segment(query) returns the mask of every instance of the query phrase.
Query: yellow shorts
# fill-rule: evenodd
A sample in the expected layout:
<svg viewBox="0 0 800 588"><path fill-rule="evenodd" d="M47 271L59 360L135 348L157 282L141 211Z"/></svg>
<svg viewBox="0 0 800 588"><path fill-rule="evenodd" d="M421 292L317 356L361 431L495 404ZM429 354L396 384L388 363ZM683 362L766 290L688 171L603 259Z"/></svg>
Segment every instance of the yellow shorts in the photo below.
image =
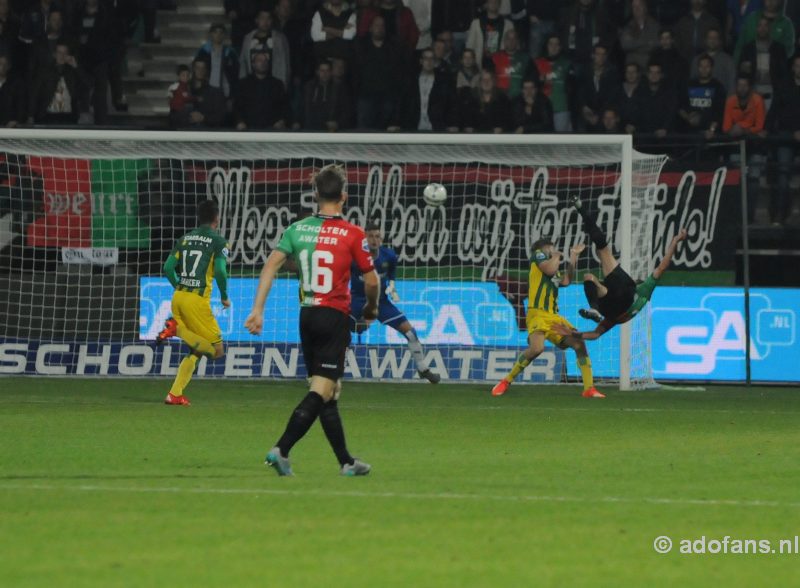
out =
<svg viewBox="0 0 800 588"><path fill-rule="evenodd" d="M191 292L175 291L172 300L172 314L179 324L203 338L207 340L212 344L216 344L222 342L221 329L212 313L209 300L197 294Z"/></svg>
<svg viewBox="0 0 800 588"><path fill-rule="evenodd" d="M557 314L545 311L537 310L530 310L527 315L526 322L528 333L540 332L544 333L546 339L555 345L560 347L565 337L553 330L553 326L558 325L563 325L571 330L575 330L573 326L569 321Z"/></svg>

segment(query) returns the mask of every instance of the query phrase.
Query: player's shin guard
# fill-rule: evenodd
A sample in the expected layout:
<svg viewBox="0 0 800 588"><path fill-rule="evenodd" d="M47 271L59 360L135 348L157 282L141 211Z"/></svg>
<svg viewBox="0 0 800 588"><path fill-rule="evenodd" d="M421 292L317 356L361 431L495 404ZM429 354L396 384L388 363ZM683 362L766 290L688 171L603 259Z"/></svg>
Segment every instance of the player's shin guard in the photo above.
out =
<svg viewBox="0 0 800 588"><path fill-rule="evenodd" d="M518 357L509 374L504 379L510 383L513 382L516 377L530 364L531 360L526 357L522 352Z"/></svg>
<svg viewBox="0 0 800 588"><path fill-rule="evenodd" d="M191 353L182 360L179 366L176 377L170 391L173 396L181 396L185 388L191 379L199 358Z"/></svg>
<svg viewBox="0 0 800 588"><path fill-rule="evenodd" d="M340 415L338 409L338 400L331 400L323 406L319 416L320 422L327 439L333 450L341 466L347 464L352 465L355 461L348 451L346 446L345 435Z"/></svg>
<svg viewBox="0 0 800 588"><path fill-rule="evenodd" d="M581 375L584 391L588 390L594 387L593 379L592 366L590 358L587 354L583 356L577 355L577 362Z"/></svg>
<svg viewBox="0 0 800 588"><path fill-rule="evenodd" d="M213 345L209 341L185 327L179 324L177 330L177 336L183 340L193 351L198 352L212 359L215 357L215 350Z"/></svg>
<svg viewBox="0 0 800 588"><path fill-rule="evenodd" d="M276 444L280 449L283 457L288 457L291 449L307 432L321 412L324 403L322 396L313 391L308 393L295 409L290 418L284 433Z"/></svg>
<svg viewBox="0 0 800 588"><path fill-rule="evenodd" d="M408 341L408 346L416 365L417 371L426 371L429 367L424 357L424 353L422 345L419 340L416 332L413 328L404 334Z"/></svg>

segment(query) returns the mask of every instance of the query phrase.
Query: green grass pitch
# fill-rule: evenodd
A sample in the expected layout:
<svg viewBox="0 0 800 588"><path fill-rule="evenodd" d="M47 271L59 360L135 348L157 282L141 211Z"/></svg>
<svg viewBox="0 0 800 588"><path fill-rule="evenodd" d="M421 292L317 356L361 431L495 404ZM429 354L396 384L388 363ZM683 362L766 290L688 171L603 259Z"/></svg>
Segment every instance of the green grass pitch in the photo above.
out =
<svg viewBox="0 0 800 588"><path fill-rule="evenodd" d="M366 478L343 478L318 424L292 451L295 478L280 478L263 466L264 455L283 429L290 412L304 394L304 384L197 380L188 387L191 408L163 406L167 380L92 380L0 378L0 586L288 586L450 587L481 586L796 586L800 554L727 554L683 555L676 552L681 538L781 540L800 535L800 390L716 387L703 391L610 392L606 400L583 400L575 387L513 386L506 396L492 399L486 386L347 383L340 403L351 452L374 465ZM671 537L677 547L665 556L655 553L652 541L661 534Z"/></svg>

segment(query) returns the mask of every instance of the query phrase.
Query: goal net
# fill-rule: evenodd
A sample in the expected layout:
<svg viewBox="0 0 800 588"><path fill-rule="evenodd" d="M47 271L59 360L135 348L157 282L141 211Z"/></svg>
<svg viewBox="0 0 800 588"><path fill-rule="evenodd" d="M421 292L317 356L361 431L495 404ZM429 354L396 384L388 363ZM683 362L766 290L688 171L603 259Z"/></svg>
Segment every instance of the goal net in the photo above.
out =
<svg viewBox="0 0 800 588"><path fill-rule="evenodd" d="M211 302L226 343L227 356L217 362L200 361L199 374L251 377L303 377L298 331L298 276L290 265L278 278L266 307L264 334L254 338L242 327L255 293L258 272L286 226L316 210L310 180L315 170L332 161L346 166L348 179L347 219L361 226L372 220L382 228L384 244L398 254L395 305L417 331L430 367L446 381L494 381L506 373L526 340L527 277L532 243L546 236L565 254L580 241L588 245L579 259L576 284L559 290L558 311L582 331L594 327L577 313L585 304L581 276L586 272L600 273L597 255L568 199L575 194L593 210L623 266L635 279L644 279L654 268L651 228L660 171L666 158L635 153L627 136L310 135L278 134L127 133L94 131L5 131L0 138L0 298L0 373L173 375L183 352L179 340L156 349L150 344L170 313L171 288L160 270L177 238L194 227L197 202L215 198L221 209L220 231L230 242L229 292L233 306L225 311L216 295ZM596 377L628 388L652 385L648 312L588 345ZM347 374L364 378L410 380L418 378L406 339L392 327L376 323L355 337L347 358ZM549 347L520 377L520 381L558 383L578 380L574 354ZM445 185L448 196L443 206L426 205L422 197L424 187L433 182Z"/></svg>

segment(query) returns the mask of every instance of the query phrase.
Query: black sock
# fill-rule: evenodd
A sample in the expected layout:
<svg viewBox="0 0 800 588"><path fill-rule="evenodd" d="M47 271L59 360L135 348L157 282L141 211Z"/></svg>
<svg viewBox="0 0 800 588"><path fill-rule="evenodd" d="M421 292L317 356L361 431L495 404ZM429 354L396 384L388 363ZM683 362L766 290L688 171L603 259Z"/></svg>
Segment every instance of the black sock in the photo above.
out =
<svg viewBox="0 0 800 588"><path fill-rule="evenodd" d="M354 459L349 453L346 447L345 436L341 419L338 409L338 404L337 400L332 400L323 406L319 416L321 425L330 444L340 464L341 465L354 463Z"/></svg>
<svg viewBox="0 0 800 588"><path fill-rule="evenodd" d="M592 281L588 280L584 282L584 287L585 295L589 304L591 308L597 310L598 306L598 292L597 285Z"/></svg>
<svg viewBox="0 0 800 588"><path fill-rule="evenodd" d="M290 418L286 428L283 434L277 443L282 455L288 457L290 449L305 435L319 415L324 403L322 397L313 391L308 393L295 409Z"/></svg>
<svg viewBox="0 0 800 588"><path fill-rule="evenodd" d="M589 236L597 249L602 249L608 246L606 237L596 223L596 218L586 210L585 211L582 207L577 209L583 220L583 229Z"/></svg>

